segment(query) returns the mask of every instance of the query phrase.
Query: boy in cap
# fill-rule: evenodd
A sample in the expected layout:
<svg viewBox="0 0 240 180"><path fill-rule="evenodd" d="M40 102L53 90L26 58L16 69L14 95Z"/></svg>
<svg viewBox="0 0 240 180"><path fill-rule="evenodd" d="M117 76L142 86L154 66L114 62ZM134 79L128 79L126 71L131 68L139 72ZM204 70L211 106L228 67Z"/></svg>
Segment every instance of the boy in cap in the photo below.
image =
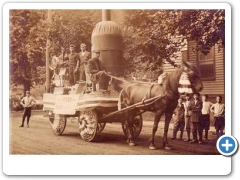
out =
<svg viewBox="0 0 240 180"><path fill-rule="evenodd" d="M33 103L36 103L35 99L31 96L30 95L30 91L26 91L26 96L22 98L22 99L20 103L24 108L24 110L22 120L22 125L21 123L20 127L24 127L25 118L27 117L27 127L29 127L29 123L31 115L31 110Z"/></svg>

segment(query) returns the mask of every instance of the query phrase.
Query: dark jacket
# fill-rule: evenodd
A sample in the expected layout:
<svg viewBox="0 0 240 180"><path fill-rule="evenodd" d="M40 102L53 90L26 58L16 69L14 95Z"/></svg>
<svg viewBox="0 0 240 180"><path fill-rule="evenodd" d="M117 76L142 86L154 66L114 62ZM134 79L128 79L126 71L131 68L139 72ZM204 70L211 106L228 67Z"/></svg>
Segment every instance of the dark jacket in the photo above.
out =
<svg viewBox="0 0 240 180"><path fill-rule="evenodd" d="M89 72L91 75L91 81L93 82L97 81L97 75L96 75L98 72L103 70L101 64L100 60L97 58L93 58L88 61L88 66Z"/></svg>
<svg viewBox="0 0 240 180"><path fill-rule="evenodd" d="M180 107L179 105L180 104L178 104L174 111L174 113L176 116L176 122L179 122L184 121L184 113L185 111L183 103Z"/></svg>
<svg viewBox="0 0 240 180"><path fill-rule="evenodd" d="M101 64L100 60L97 58L93 58L89 60L88 63L89 70L90 74L94 74L98 72L103 70Z"/></svg>
<svg viewBox="0 0 240 180"><path fill-rule="evenodd" d="M191 122L199 122L200 117L201 115L202 105L202 101L198 100L196 104L195 105L195 101L193 100L192 100L189 105L189 109L191 112Z"/></svg>

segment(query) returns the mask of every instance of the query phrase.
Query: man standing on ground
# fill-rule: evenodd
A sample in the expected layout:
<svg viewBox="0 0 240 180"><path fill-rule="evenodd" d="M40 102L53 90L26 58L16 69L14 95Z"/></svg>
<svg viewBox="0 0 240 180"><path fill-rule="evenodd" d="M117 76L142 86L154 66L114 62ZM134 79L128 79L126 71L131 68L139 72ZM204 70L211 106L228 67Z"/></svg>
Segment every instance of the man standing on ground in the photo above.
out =
<svg viewBox="0 0 240 180"><path fill-rule="evenodd" d="M20 127L24 127L25 118L27 117L27 127L29 127L29 123L31 115L31 111L33 103L36 103L35 99L31 96L30 95L30 91L26 91L26 96L22 98L22 99L20 103L24 108L24 110L22 120L22 125L21 123Z"/></svg>

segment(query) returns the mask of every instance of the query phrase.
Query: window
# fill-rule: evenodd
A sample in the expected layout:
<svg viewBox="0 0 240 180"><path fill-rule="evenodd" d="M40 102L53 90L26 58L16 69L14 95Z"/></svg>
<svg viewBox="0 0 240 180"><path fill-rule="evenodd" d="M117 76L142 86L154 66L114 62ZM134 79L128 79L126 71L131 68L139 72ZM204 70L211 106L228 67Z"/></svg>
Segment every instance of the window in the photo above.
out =
<svg viewBox="0 0 240 180"><path fill-rule="evenodd" d="M204 53L198 52L198 60L199 70L202 80L215 80L215 65L214 50L214 46L213 46L210 51L207 55L202 54Z"/></svg>

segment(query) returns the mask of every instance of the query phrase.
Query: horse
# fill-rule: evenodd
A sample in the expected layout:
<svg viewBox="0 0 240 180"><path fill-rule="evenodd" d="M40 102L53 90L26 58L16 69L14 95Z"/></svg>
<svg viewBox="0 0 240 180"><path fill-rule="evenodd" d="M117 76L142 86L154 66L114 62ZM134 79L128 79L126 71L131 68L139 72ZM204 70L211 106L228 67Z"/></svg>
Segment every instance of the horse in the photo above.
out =
<svg viewBox="0 0 240 180"><path fill-rule="evenodd" d="M196 67L192 64L183 60L181 67L171 73L165 78L165 82L161 84L156 83L151 85L148 83L132 83L127 86L123 88L119 96L119 100L120 108L123 106L130 106L140 102L144 102L145 100L150 99L156 97L160 97L150 105L138 107L130 111L125 113L125 125L127 129L128 133L128 142L131 147L135 145L133 132L131 122L139 111L139 110L155 112L154 123L152 130L152 134L149 143L149 150L157 149L154 143L156 130L157 132L159 122L162 115L165 114L164 136L163 139L163 148L168 149L172 149L168 143L167 139L167 135L171 118L173 114L174 109L176 108L178 99L180 96L179 90L181 78L183 74L187 75L189 79L191 88L191 92L195 93L196 92L200 92L203 88L202 82Z"/></svg>

